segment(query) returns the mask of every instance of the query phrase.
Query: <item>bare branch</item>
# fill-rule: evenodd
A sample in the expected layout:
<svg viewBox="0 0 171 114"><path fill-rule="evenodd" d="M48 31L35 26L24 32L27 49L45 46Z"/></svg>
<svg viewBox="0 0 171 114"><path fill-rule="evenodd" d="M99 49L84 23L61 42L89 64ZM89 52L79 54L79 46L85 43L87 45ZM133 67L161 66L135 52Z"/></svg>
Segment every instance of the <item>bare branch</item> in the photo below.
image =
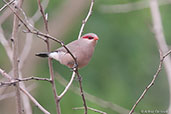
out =
<svg viewBox="0 0 171 114"><path fill-rule="evenodd" d="M19 69L20 73L19 78L22 78L22 73L21 71L23 67L24 66L26 61L29 56L28 56L31 50L33 37L33 34L29 33L25 35L27 36L26 37L25 44L20 56L20 60ZM29 19L28 18L26 15L26 14L22 8L18 8L22 13L24 17L24 18L27 23L31 28L32 29L34 30L34 23L38 21L40 19L41 15L40 13L36 13L40 11L39 10L38 8L37 11L34 15L34 16ZM25 94L22 94L22 100L24 108L26 114L32 114L32 111L30 102L28 98ZM44 4L45 8L47 7L49 0L44 0L41 2L45 3L44 2L47 4ZM24 82L22 82L21 81L20 86L25 89L26 88ZM33 18L38 17L35 19ZM48 2L45 2L46 1Z"/></svg>
<svg viewBox="0 0 171 114"><path fill-rule="evenodd" d="M19 42L18 37L18 35L17 37L18 31L19 19L14 15L13 25L12 36L11 38L13 46L13 66L12 64L13 70L13 78L18 78L19 74L18 63L19 62L18 55L18 45L19 47L18 40ZM19 87L19 84L16 84L16 100L17 112L18 114L22 114L21 98ZM21 7L23 2L23 0L19 0L15 5L18 7ZM20 15L19 14L19 10L16 10L16 14ZM9 6L8 3L7 5Z"/></svg>
<svg viewBox="0 0 171 114"><path fill-rule="evenodd" d="M4 94L1 94L0 97L0 101L8 98L14 97L16 92L14 91L12 91L12 92ZM33 90L36 86L35 82L34 84L29 85L26 89L28 91L29 91Z"/></svg>
<svg viewBox="0 0 171 114"><path fill-rule="evenodd" d="M80 89L80 93L83 101L84 109L84 111L85 109L84 114L87 114L87 106L85 96L83 90L82 83L82 79L79 73L78 74L78 69L77 69L73 72L75 72L78 78Z"/></svg>
<svg viewBox="0 0 171 114"><path fill-rule="evenodd" d="M19 78L12 80L8 82L0 82L0 87L3 86L9 86L14 85L20 82L33 80L46 81L50 82L50 83L53 81L47 78L33 77L28 77L26 78L19 79ZM1 70L1 69L0 68L0 70ZM3 75L3 72L2 73Z"/></svg>
<svg viewBox="0 0 171 114"><path fill-rule="evenodd" d="M61 99L66 93L69 89L75 77L75 71L74 73L73 71L72 76L69 82L62 93L59 95L59 100L61 100Z"/></svg>
<svg viewBox="0 0 171 114"><path fill-rule="evenodd" d="M9 5L13 3L15 0L11 0L11 1L7 3L2 7L0 8L0 12L4 9Z"/></svg>
<svg viewBox="0 0 171 114"><path fill-rule="evenodd" d="M109 101L106 101L102 99L92 95L86 92L84 92L85 96L86 96L86 100L87 100L100 106L101 107L110 109L121 114L125 114L129 113L129 110L126 109L120 106ZM67 80L66 80L59 74L55 75L58 76L55 78L59 79L57 81L62 85L65 87L66 85L67 87L67 82L68 84ZM75 94L80 95L80 88L76 87L72 85L71 85L69 89L70 90L75 93Z"/></svg>
<svg viewBox="0 0 171 114"><path fill-rule="evenodd" d="M78 67L74 68L73 70L77 75L79 81L80 91L82 97L84 108L84 114L87 114L87 106L84 94L82 86L82 82L81 77L78 71ZM78 37L79 40L81 36L85 25L92 13L93 6L94 4L94 0L91 0L91 2L90 6L89 11L86 17L83 21L82 24ZM75 59L75 61L77 67L77 62Z"/></svg>
<svg viewBox="0 0 171 114"><path fill-rule="evenodd" d="M30 92L27 92L24 88L20 87L18 88L31 99L36 106L46 114L50 114L47 110L42 107L36 100L37 99L33 99L35 98L31 96L32 95L28 93ZM12 76L10 76L5 72L1 69L0 68L0 73L5 77L11 81L13 81L11 77ZM38 80L36 79L40 80L39 79L41 80L41 78L36 77L35 79ZM46 81L44 80L48 81L48 79L43 79L42 77L42 79L42 80ZM26 80L29 79L29 78L26 78ZM31 80L32 78L33 77L30 78ZM14 81L15 81L15 80L14 79Z"/></svg>
<svg viewBox="0 0 171 114"><path fill-rule="evenodd" d="M38 0L38 5L43 18L44 23L45 27L46 33L48 33L48 21L46 17L42 6L40 0Z"/></svg>
<svg viewBox="0 0 171 114"><path fill-rule="evenodd" d="M64 47L73 58L75 62L76 66L75 64L76 68L74 68L74 72L76 73L80 80L80 74L79 76L77 65L78 67L77 62L77 60L76 59L70 51L64 44L64 43L57 39L53 37L48 34L45 34L41 32L36 29L32 30L28 27L26 23L27 23L27 20L25 24L25 21L21 18L20 17L9 5L10 8L16 16L21 22L25 26L29 33L36 34L37 36L41 36L47 38L48 38L57 42L61 44L62 46L63 47ZM87 114L87 112L85 100L82 88L81 81L82 80L79 81L81 93L83 100L86 112L85 110L85 114ZM89 12L87 18L85 20L86 23L88 19L91 13L90 13L92 9L91 9L94 3L94 1L92 0ZM80 33L82 33L81 30L82 32L85 25L85 23L84 23L82 28L81 28ZM55 90L56 92L56 89L52 89ZM50 72L52 72L51 70Z"/></svg>
<svg viewBox="0 0 171 114"><path fill-rule="evenodd" d="M139 102L143 99L145 95L148 91L154 84L154 83L160 72L163 64L164 59L170 54L171 54L171 50L169 51L160 58L160 62L157 70L154 76L153 77L152 81L150 83L145 89L139 98L134 105L129 113L130 114L132 114L134 111Z"/></svg>
<svg viewBox="0 0 171 114"><path fill-rule="evenodd" d="M24 89L20 87L20 89L24 94L28 96L39 109L46 114L50 114L47 110L42 107L36 100L36 98L35 100L33 96L32 98L32 96L29 92Z"/></svg>
<svg viewBox="0 0 171 114"><path fill-rule="evenodd" d="M82 35L84 28L84 27L92 13L93 6L94 4L94 0L91 0L91 4L89 10L89 11L86 17L82 22L82 24L78 37L79 40Z"/></svg>
<svg viewBox="0 0 171 114"><path fill-rule="evenodd" d="M26 35L26 39L24 48L20 56L20 60L21 58L19 66L20 70L22 68L24 64L26 59L27 59L28 55L31 50L32 45L30 44L32 44L32 40L33 34L29 33L27 34ZM34 15L29 19L27 17L25 13L21 7L20 10L24 16L25 20L30 27L34 30L35 29L34 24L36 22L40 19L41 15L39 11L39 8ZM45 6L45 10L47 8L49 1L50 0L43 0L42 2L44 8ZM44 38L43 40L45 40Z"/></svg>
<svg viewBox="0 0 171 114"><path fill-rule="evenodd" d="M0 74L6 78L10 80L12 80L12 77L8 75L5 71L0 68Z"/></svg>
<svg viewBox="0 0 171 114"><path fill-rule="evenodd" d="M60 114L61 114L60 102L59 101L58 94L57 94L55 82L53 68L52 63L52 59L50 58L48 58L48 62L49 68L50 76L52 87L53 92L55 100L57 113ZM48 31L48 21L46 17L42 6L40 2L40 0L38 0L38 5L41 13L43 17L45 28L46 34L50 33ZM45 41L46 43L48 52L50 52L49 38L48 37Z"/></svg>
<svg viewBox="0 0 171 114"><path fill-rule="evenodd" d="M26 95L22 93L21 96L23 107L25 109L23 109L25 113L26 114L32 114L32 109L31 104L29 99ZM21 82L20 85L20 87L26 90L27 90L26 87L25 83L23 82ZM19 78L21 79L23 76L20 68L20 64L19 66Z"/></svg>
<svg viewBox="0 0 171 114"><path fill-rule="evenodd" d="M47 78L34 77L32 76L33 77L29 77L21 79L16 79L16 83L19 82L24 81L37 80L42 81L46 81L51 82L51 80Z"/></svg>
<svg viewBox="0 0 171 114"><path fill-rule="evenodd" d="M16 16L26 28L28 31L26 32L27 31L23 31L26 33L30 33L34 34L38 36L42 36L43 37L48 38L58 43L63 47L64 47L74 60L75 62L75 64L77 64L77 60L76 59L69 49L67 48L63 42L59 40L54 37L49 35L50 34L45 34L39 31L38 29L34 28L34 30L32 30L27 26L27 22L26 24L25 22L15 11L10 5L8 5L9 7L13 12Z"/></svg>
<svg viewBox="0 0 171 114"><path fill-rule="evenodd" d="M150 0L150 8L152 17L153 27L154 33L158 46L158 47L161 52L161 53L165 53L168 52L169 48L168 47L165 39L166 39L164 34L163 29L162 21L159 8L157 0ZM170 55L168 55L163 62L164 63L164 67L167 75L169 87L169 94L171 95L171 60ZM170 114L171 112L171 96L170 98L169 111Z"/></svg>
<svg viewBox="0 0 171 114"><path fill-rule="evenodd" d="M41 16L40 10L37 10L33 17L32 18L33 21L36 22L39 20L42 15ZM43 0L41 3L42 6L45 10L47 8L49 1L50 0Z"/></svg>

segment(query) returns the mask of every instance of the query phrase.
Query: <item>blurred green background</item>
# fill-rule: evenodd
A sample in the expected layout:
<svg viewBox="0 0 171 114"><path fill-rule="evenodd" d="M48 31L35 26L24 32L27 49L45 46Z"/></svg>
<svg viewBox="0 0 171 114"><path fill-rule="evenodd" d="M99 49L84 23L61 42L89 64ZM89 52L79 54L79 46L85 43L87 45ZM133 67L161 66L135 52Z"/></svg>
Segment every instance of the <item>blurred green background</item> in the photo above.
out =
<svg viewBox="0 0 171 114"><path fill-rule="evenodd" d="M90 32L96 33L100 38L96 47L95 52L91 61L87 66L79 71L83 79L83 87L86 92L104 100L120 106L126 109L130 110L133 105L142 93L145 88L151 81L158 67L159 61L159 54L156 41L154 35L151 31L152 25L150 9L146 8L141 10L133 11L126 13L105 13L100 9L102 4L103 5L121 4L140 1L138 0L95 0L92 16L91 16L86 24L83 34ZM169 103L169 94L167 77L163 69L152 88L148 92L143 99L134 111L140 113L141 110L167 110ZM44 82L38 82L34 81L30 83L38 83L38 87L33 90L34 97L49 111L53 114L56 112L54 99L50 83ZM62 114L79 114L83 113L83 110L74 110L71 108L83 106L81 96L76 94L72 91L68 91L68 92L61 101L61 106ZM76 39L80 29L82 20L85 18L89 9L89 0L86 4L81 13L74 20L70 27L60 36L65 43L66 44ZM171 45L171 20L171 4L160 6L160 10L165 34L168 45ZM59 7L63 6L66 10L68 6L62 5L71 0L50 0L46 11L49 16L49 23L58 26L55 21L51 22L56 15L60 14ZM47 59L36 58L37 63L32 63L35 69L31 71L34 76L49 77ZM69 81L72 73L68 68L53 60L54 71L62 75L62 77ZM34 0L25 1L23 8L24 8L28 16L32 16L37 9L37 2ZM4 49L0 44L0 67L7 71L11 68ZM118 114L118 112L111 109L99 106L99 103L93 103L87 100L88 106L101 110L110 114ZM9 18L2 26L9 35L12 28L9 27L9 23L12 23L12 18ZM43 114L32 102L33 114ZM56 86L59 94L64 88L56 79ZM43 28L43 21L41 18L36 24L36 28ZM56 42L52 42L52 50L57 48ZM78 82L75 80L73 84L74 86L78 87ZM95 114L97 113L89 110L89 114ZM44 43L40 41L42 46L46 47ZM39 49L39 51L45 51L46 48L43 49ZM34 54L29 55L35 58ZM2 103L0 100L0 105L4 105ZM70 19L70 16L66 17ZM52 32L56 30L54 28ZM58 38L58 35L54 36ZM2 4L1 0L0 4Z"/></svg>

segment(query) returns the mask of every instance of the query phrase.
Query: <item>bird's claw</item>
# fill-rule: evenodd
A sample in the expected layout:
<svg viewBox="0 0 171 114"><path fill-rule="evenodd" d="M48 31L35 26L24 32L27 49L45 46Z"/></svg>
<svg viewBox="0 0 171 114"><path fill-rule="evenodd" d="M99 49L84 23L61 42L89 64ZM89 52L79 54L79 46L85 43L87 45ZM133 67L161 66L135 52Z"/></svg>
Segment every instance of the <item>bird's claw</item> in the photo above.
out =
<svg viewBox="0 0 171 114"><path fill-rule="evenodd" d="M73 71L76 71L78 68L78 64L75 63L72 68Z"/></svg>

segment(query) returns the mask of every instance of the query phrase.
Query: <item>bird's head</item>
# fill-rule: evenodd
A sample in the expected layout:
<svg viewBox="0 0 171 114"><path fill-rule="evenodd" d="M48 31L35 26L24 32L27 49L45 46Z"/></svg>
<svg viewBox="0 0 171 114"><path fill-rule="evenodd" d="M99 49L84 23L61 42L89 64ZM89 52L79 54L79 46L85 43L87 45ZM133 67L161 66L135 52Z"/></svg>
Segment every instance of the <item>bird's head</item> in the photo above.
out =
<svg viewBox="0 0 171 114"><path fill-rule="evenodd" d="M97 35L93 33L88 33L84 35L81 37L81 38L89 42L97 42L99 39Z"/></svg>

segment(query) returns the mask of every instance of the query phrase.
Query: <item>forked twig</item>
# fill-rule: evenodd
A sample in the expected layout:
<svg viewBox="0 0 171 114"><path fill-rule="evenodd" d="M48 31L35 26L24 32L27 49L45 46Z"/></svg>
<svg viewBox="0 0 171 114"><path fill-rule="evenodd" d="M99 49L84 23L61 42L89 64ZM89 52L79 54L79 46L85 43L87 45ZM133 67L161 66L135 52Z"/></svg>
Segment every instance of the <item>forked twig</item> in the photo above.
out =
<svg viewBox="0 0 171 114"><path fill-rule="evenodd" d="M7 3L2 7L0 8L0 12L4 9L9 5L13 3L15 0L11 0L11 1Z"/></svg>
<svg viewBox="0 0 171 114"><path fill-rule="evenodd" d="M154 85L154 83L160 72L161 71L164 59L170 54L171 54L171 50L170 49L167 53L162 56L160 54L160 62L157 70L154 76L153 77L152 81L151 81L149 85L148 83L148 85L143 92L136 102L133 106L130 112L128 113L131 114L134 112L134 111L139 102L143 99L148 90Z"/></svg>
<svg viewBox="0 0 171 114"><path fill-rule="evenodd" d="M50 114L47 110L42 107L36 100L37 99L33 99L35 98L28 92L23 88L19 87L20 90L30 98L31 101L32 99L33 104L34 102L36 106L46 114ZM10 81L14 81L13 80L10 75L8 75L5 71L0 68L0 72L2 75L3 76L10 80Z"/></svg>
<svg viewBox="0 0 171 114"><path fill-rule="evenodd" d="M6 82L0 82L0 87L3 86L11 86L16 84L20 82L27 81L34 80L47 81L51 83L51 80L47 78L33 77L34 76L30 77L19 79L21 78L14 79L10 81ZM1 69L0 68L0 70L1 70ZM9 78L9 77L8 76L8 78Z"/></svg>
<svg viewBox="0 0 171 114"><path fill-rule="evenodd" d="M80 75L78 71L78 68L74 69L73 70L76 74L78 78L80 88L80 92L82 97L84 108L84 114L87 114L87 106L86 101L83 90L82 85L82 80ZM82 24L78 37L79 40L83 32L84 27L89 18L92 13L93 6L94 4L94 0L91 0L91 2L90 6L89 11L86 17L83 21Z"/></svg>
<svg viewBox="0 0 171 114"><path fill-rule="evenodd" d="M52 59L50 58L48 58L48 62L49 68L50 76L52 87L53 92L55 100L57 113L60 114L61 114L61 111L60 104L56 88L54 76L53 68L52 63ZM49 17L46 17L42 6L40 0L38 0L38 5L44 21L44 23L46 34L50 33L48 31L48 19L47 18ZM46 42L48 52L50 52L49 38L45 39L47 40L43 40Z"/></svg>
<svg viewBox="0 0 171 114"><path fill-rule="evenodd" d="M53 37L48 34L47 34L48 32L46 34L43 33L36 29L31 30L28 25L30 24L27 25L27 20L25 24L25 22L15 11L10 5L8 5L9 7L20 21L21 21L28 31L25 31L29 33L36 34L37 36L41 36L48 39L48 38L57 42L61 44L61 46L65 48L72 57L74 59L76 66L77 66L77 61L75 57L74 56L70 51L64 44L64 43L54 37ZM88 19L91 14L93 5L94 4L94 0L91 1L90 9L86 18L83 23L81 28L80 31L79 35L81 35L83 31L85 24L86 23ZM82 99L83 99L85 110L85 114L87 114L87 110L86 106L87 108L86 104L85 99L83 92L81 81L81 80L79 80L80 87ZM77 75L79 78L79 79L81 79L79 74L78 72L78 68L76 67L74 70L74 71ZM45 20L47 18L44 18L45 25L46 25L47 20ZM43 15L45 14L43 13L42 13ZM43 17L45 17L44 15ZM47 31L49 30L45 30Z"/></svg>

